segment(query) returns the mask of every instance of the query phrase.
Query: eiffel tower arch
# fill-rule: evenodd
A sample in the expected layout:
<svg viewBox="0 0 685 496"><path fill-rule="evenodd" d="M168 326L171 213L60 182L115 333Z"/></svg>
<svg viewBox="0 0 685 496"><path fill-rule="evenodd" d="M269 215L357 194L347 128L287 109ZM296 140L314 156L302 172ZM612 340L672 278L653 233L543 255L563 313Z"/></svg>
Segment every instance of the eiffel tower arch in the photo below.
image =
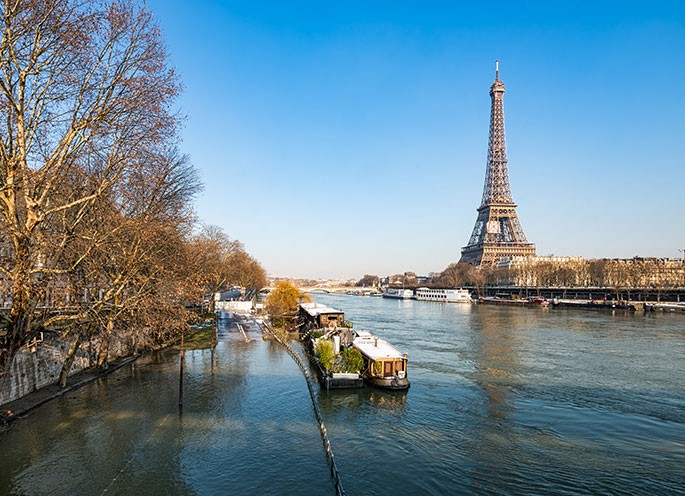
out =
<svg viewBox="0 0 685 496"><path fill-rule="evenodd" d="M462 248L460 262L470 263L477 266L484 265L492 265L502 258L517 256L536 256L535 244L528 242L516 211L517 206L513 201L509 179L504 120L504 108L503 101L505 90L504 84L499 78L498 62L496 62L496 78L490 89L491 105L488 157L483 195L475 225L467 246Z"/></svg>

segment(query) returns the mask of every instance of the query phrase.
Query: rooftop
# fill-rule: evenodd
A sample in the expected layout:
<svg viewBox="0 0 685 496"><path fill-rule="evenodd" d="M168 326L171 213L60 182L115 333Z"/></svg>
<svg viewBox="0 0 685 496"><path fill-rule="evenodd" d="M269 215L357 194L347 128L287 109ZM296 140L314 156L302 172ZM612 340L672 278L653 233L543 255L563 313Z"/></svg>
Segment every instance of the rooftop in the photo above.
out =
<svg viewBox="0 0 685 496"><path fill-rule="evenodd" d="M374 360L385 358L395 358L402 359L406 356L398 350L396 348L386 341L373 335L367 331L357 331L357 336L353 341L353 346L359 350L364 355Z"/></svg>
<svg viewBox="0 0 685 496"><path fill-rule="evenodd" d="M308 303L301 303L300 307L311 316L315 316L323 314L342 314L343 312L339 310L334 309L325 305L313 302Z"/></svg>

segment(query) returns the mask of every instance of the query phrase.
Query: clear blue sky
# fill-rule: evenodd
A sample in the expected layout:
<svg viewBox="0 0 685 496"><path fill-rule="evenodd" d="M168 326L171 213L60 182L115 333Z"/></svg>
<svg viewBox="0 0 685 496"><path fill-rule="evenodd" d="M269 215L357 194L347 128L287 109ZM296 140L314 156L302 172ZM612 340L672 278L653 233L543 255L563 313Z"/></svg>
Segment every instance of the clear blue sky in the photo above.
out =
<svg viewBox="0 0 685 496"><path fill-rule="evenodd" d="M240 240L272 275L295 277L358 277L366 273L383 275L411 270L421 274L441 270L457 260L470 235L481 198L486 164L490 99L487 92L494 78L494 60L500 59L500 75L506 86L505 107L510 180L524 230L539 253L591 257L678 256L685 247L685 220L683 216L685 117L685 2L573 2L303 1L269 1L147 0L165 35L172 62L186 87L178 105L187 118L182 144L207 184L196 210L202 222L221 226L229 236Z"/></svg>

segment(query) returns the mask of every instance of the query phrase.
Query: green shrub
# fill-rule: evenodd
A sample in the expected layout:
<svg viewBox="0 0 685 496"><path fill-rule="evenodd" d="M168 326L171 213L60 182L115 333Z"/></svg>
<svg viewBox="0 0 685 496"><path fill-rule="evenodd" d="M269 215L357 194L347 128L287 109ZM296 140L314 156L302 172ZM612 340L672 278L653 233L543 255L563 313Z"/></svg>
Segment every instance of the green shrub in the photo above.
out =
<svg viewBox="0 0 685 496"><path fill-rule="evenodd" d="M347 347L342 350L342 358L344 365L345 370L348 372L361 372L363 368L364 364L362 355L360 351L355 348L351 347Z"/></svg>
<svg viewBox="0 0 685 496"><path fill-rule="evenodd" d="M327 340L317 340L314 350L320 364L325 371L331 371L333 367L336 356L334 352L334 346L332 342Z"/></svg>

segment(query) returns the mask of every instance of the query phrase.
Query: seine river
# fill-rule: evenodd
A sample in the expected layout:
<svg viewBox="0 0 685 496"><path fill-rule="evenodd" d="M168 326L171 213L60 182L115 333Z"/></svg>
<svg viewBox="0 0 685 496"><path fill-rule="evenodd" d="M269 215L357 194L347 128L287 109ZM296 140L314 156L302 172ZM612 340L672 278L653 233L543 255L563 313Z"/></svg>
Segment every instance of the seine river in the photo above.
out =
<svg viewBox="0 0 685 496"><path fill-rule="evenodd" d="M681 315L447 304L317 294L316 300L344 311L356 327L373 331L409 354L410 391L398 394L369 389L318 393L318 399L347 495L546 494L685 494L685 317ZM243 494L332 495L334 489L305 381L291 357L274 342L262 340L258 329L246 329L247 341L230 322L223 321L214 354L200 341L186 355L185 397L182 413L177 406L179 352L172 349L140 360L36 410L0 437L0 494Z"/></svg>

